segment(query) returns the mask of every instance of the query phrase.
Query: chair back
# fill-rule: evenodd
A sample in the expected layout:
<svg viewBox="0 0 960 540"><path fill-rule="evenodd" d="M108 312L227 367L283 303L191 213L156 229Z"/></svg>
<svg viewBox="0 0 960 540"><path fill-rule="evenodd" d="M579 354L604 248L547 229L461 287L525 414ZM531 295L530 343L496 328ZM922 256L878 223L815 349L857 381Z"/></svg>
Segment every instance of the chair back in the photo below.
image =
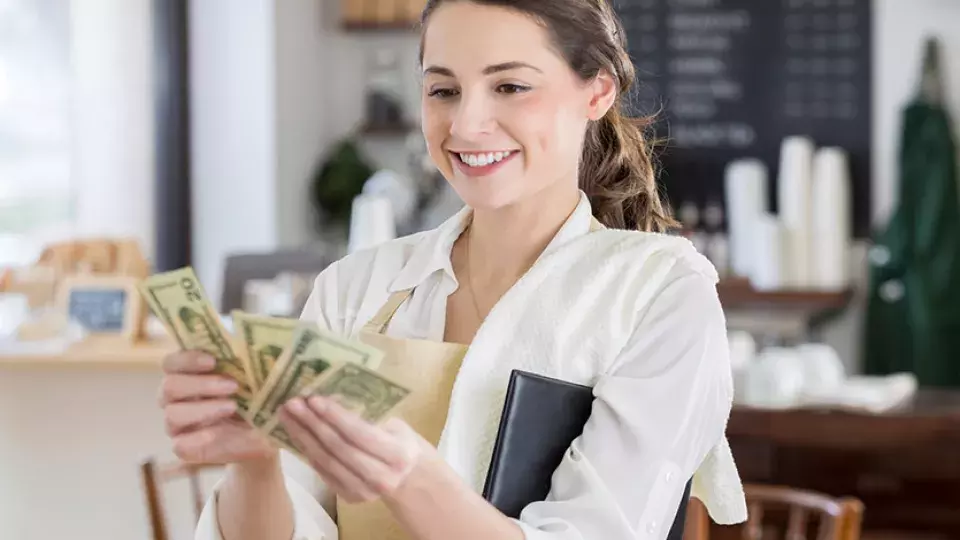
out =
<svg viewBox="0 0 960 540"><path fill-rule="evenodd" d="M740 529L741 540L765 540L764 517L785 511L787 520L783 540L859 540L864 506L858 499L850 497L832 497L826 494L783 486L752 484L745 484L744 488L748 509L748 520ZM694 499L691 503L684 540L710 540L712 535L709 525L709 517L701 502ZM721 538L733 538L723 534ZM813 528L810 522L817 522ZM720 540L721 535L714 535Z"/></svg>
<svg viewBox="0 0 960 540"><path fill-rule="evenodd" d="M141 463L140 471L151 528L154 540L169 540L166 517L162 500L162 486L167 482L186 478L189 482L193 509L195 514L194 522L198 522L205 503L205 498L200 481L200 475L201 471L223 468L219 465L206 465L186 464L178 462L168 463L160 463L151 457Z"/></svg>
<svg viewBox="0 0 960 540"><path fill-rule="evenodd" d="M330 251L319 248L280 250L268 253L241 253L229 255L225 261L223 285L220 306L220 313L228 313L235 309L243 309L244 287L249 280L270 280L285 272L309 275L317 275L333 262L333 255Z"/></svg>

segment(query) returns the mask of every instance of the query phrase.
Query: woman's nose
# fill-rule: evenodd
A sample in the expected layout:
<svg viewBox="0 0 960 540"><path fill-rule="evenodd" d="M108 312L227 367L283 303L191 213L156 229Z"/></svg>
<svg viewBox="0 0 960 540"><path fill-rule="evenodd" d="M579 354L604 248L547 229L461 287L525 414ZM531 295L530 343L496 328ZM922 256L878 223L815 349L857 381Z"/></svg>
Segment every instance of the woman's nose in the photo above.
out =
<svg viewBox="0 0 960 540"><path fill-rule="evenodd" d="M474 139L478 136L492 133L496 125L495 114L492 102L481 95L464 93L456 106L451 127L451 134L459 138L468 139Z"/></svg>

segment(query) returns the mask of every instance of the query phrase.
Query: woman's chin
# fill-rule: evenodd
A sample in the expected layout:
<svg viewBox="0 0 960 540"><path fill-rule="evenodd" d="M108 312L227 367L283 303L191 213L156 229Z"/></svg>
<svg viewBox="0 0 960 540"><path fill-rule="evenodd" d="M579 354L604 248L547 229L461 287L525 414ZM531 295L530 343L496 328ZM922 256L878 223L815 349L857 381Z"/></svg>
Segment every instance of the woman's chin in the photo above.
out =
<svg viewBox="0 0 960 540"><path fill-rule="evenodd" d="M509 186L498 187L489 183L479 182L474 178L458 178L454 188L466 205L473 209L486 211L499 209L513 205L523 199L522 194Z"/></svg>

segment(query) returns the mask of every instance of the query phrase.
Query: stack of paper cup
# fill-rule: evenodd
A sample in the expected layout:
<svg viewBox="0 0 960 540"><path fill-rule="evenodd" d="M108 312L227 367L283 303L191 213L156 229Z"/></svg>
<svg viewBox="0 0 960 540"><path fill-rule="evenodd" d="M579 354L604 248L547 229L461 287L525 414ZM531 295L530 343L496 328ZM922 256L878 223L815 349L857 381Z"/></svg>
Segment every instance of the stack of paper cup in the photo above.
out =
<svg viewBox="0 0 960 540"><path fill-rule="evenodd" d="M841 290L848 286L850 281L850 271L849 256L852 239L852 226L851 189L848 162L846 154L841 148L825 147L817 151L814 159L812 197L812 226L814 241L812 245L812 272L811 279L813 287L822 290Z"/></svg>
<svg viewBox="0 0 960 540"><path fill-rule="evenodd" d="M754 257L753 231L760 216L766 212L768 196L768 175L766 166L758 159L748 158L730 162L725 171L725 193L730 251L730 268L735 275L745 277L750 275Z"/></svg>
<svg viewBox="0 0 960 540"><path fill-rule="evenodd" d="M361 194L353 199L348 246L349 254L365 249L396 238L396 228L394 214L391 202L388 198L380 195Z"/></svg>
<svg viewBox="0 0 960 540"><path fill-rule="evenodd" d="M752 235L753 245L753 252L749 280L754 289L762 291L773 291L785 287L784 279L786 259L785 233L781 223L776 217L768 213L764 213L756 220Z"/></svg>
<svg viewBox="0 0 960 540"><path fill-rule="evenodd" d="M806 137L795 136L784 138L781 148L778 181L778 211L783 227L786 259L783 268L784 286L791 288L807 288L811 283L811 205L812 163L815 147L813 141Z"/></svg>

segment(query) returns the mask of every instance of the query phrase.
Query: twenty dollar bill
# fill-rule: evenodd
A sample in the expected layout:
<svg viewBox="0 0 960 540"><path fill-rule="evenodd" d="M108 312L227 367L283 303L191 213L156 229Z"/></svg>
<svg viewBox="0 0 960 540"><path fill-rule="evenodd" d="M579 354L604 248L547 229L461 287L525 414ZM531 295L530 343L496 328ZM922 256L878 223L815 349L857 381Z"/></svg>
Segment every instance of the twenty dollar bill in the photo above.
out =
<svg viewBox="0 0 960 540"><path fill-rule="evenodd" d="M242 415L248 410L253 396L248 377L249 369L233 351L229 335L223 326L219 315L207 298L192 268L187 267L151 276L139 284L140 291L153 312L163 323L168 331L184 350L199 350L211 355L216 361L215 372L235 380L240 386L235 398Z"/></svg>

